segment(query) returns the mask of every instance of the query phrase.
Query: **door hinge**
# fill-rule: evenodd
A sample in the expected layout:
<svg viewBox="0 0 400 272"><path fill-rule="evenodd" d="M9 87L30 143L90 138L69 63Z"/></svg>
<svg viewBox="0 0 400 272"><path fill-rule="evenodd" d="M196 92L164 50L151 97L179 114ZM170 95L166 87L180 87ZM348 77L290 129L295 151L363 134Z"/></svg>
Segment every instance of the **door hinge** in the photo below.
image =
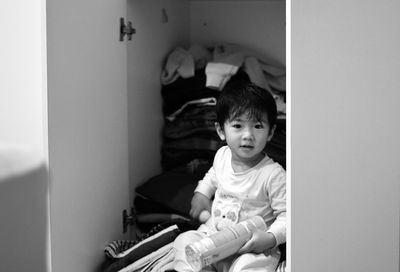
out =
<svg viewBox="0 0 400 272"><path fill-rule="evenodd" d="M128 21L125 25L125 21L124 18L121 17L120 20L120 29L119 27L120 35L120 41L124 41L124 36L127 35L129 41L130 40L132 39L132 35L136 33L136 29L132 27L132 22Z"/></svg>
<svg viewBox="0 0 400 272"><path fill-rule="evenodd" d="M122 215L122 221L123 229L123 233L126 233L128 229L128 226L135 225L136 225L137 221L136 212L135 214L135 210L132 206L130 209L130 213L129 215L127 210L123 210Z"/></svg>

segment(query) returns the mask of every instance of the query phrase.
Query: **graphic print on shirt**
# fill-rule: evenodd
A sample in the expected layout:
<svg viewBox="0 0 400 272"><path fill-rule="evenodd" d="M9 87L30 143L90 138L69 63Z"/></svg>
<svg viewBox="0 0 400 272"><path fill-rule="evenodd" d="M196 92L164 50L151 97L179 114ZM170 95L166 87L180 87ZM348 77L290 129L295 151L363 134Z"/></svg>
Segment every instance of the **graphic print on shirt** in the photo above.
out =
<svg viewBox="0 0 400 272"><path fill-rule="evenodd" d="M219 193L218 194L213 203L212 213L214 221L215 226L218 231L226 227L232 226L239 222L239 215L241 208L241 203L239 199L235 196L229 194Z"/></svg>

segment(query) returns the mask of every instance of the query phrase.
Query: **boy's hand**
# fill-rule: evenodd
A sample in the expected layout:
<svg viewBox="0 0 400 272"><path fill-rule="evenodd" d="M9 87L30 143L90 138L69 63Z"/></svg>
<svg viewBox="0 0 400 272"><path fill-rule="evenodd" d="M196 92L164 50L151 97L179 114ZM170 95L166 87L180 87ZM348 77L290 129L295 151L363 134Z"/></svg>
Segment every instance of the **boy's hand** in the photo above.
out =
<svg viewBox="0 0 400 272"><path fill-rule="evenodd" d="M196 192L193 197L191 202L191 206L190 215L191 217L198 220L199 218L200 213L204 210L211 211L211 200L203 194Z"/></svg>
<svg viewBox="0 0 400 272"><path fill-rule="evenodd" d="M262 231L260 230L256 230L253 234L251 238L242 247L239 251L238 253L241 254L252 252L253 253L261 253L268 249L273 248L276 244L276 240L275 236L271 233Z"/></svg>

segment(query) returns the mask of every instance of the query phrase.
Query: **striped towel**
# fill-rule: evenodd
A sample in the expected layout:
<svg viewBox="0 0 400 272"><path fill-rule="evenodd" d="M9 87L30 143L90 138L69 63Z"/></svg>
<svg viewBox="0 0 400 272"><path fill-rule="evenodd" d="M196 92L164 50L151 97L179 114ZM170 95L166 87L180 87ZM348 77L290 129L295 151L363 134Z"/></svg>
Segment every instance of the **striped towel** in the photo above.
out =
<svg viewBox="0 0 400 272"><path fill-rule="evenodd" d="M104 251L107 257L114 259L119 259L124 257L134 250L151 243L158 238L164 239L164 244L160 244L160 246L164 245L171 242L180 232L180 231L177 225L172 225L152 235L146 235L146 238L140 241L124 240L120 240L114 241L110 243L105 247ZM164 236L166 238L160 238Z"/></svg>

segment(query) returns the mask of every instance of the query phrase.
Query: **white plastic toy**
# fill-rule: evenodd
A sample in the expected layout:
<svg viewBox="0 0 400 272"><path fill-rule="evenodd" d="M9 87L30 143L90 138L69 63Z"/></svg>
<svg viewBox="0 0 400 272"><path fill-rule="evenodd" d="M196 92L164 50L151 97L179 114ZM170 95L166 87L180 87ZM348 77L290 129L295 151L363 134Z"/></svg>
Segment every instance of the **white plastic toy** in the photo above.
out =
<svg viewBox="0 0 400 272"><path fill-rule="evenodd" d="M234 254L251 238L253 232L257 229L264 231L267 231L267 227L262 217L256 216L232 226L225 228L199 241L189 245L185 249L186 257L188 262L195 271L201 271L201 269L209 265Z"/></svg>

